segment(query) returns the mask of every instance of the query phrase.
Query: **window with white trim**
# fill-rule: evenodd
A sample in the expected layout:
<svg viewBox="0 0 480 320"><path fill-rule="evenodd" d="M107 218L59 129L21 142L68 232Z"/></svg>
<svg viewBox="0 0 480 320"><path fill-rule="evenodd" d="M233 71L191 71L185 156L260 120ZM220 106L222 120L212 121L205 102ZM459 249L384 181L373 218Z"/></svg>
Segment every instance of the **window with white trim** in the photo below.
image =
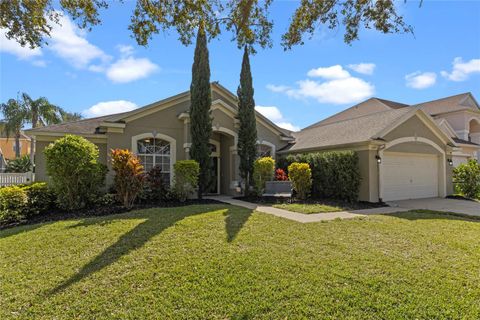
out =
<svg viewBox="0 0 480 320"><path fill-rule="evenodd" d="M137 140L137 155L141 162L144 167L145 172L150 171L153 167L158 166L160 167L165 183L169 184L170 180L171 156L171 149L170 142L161 139L155 138L144 138Z"/></svg>
<svg viewBox="0 0 480 320"><path fill-rule="evenodd" d="M257 144L257 158L266 157L272 157L272 150L271 146L263 144Z"/></svg>

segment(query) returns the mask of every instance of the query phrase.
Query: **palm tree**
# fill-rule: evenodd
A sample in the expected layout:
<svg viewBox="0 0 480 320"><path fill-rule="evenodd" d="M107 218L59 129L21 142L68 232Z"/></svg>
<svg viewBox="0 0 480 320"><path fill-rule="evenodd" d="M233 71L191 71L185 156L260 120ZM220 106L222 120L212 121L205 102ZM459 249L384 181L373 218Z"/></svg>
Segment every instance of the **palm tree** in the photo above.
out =
<svg viewBox="0 0 480 320"><path fill-rule="evenodd" d="M15 139L15 154L17 158L20 157L20 144L21 130L23 126L27 121L28 117L28 111L23 104L14 99L10 99L5 103L0 103L0 111L3 113L4 117L2 128L3 127L2 131L6 134L7 138L12 134L14 135Z"/></svg>
<svg viewBox="0 0 480 320"><path fill-rule="evenodd" d="M60 113L62 120L62 122L68 122L80 120L84 117L79 113L75 112L71 113L66 111L62 109L60 109Z"/></svg>
<svg viewBox="0 0 480 320"><path fill-rule="evenodd" d="M41 97L37 99L33 100L28 94L24 93L22 95L22 103L27 113L25 121L32 124L32 128L35 128L52 124L60 123L62 120L62 112L61 108L57 106L50 103L45 97ZM30 158L33 162L35 142L32 137L31 141Z"/></svg>

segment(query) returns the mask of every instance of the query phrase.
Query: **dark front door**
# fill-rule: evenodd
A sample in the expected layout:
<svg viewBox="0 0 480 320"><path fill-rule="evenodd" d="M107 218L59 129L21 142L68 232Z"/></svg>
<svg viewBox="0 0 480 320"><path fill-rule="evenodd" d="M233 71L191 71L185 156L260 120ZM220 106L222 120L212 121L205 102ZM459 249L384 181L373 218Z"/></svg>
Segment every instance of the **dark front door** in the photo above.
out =
<svg viewBox="0 0 480 320"><path fill-rule="evenodd" d="M211 159L210 164L210 180L207 188L206 191L207 194L217 194L219 193L218 186L218 182L219 174L218 170L219 158L213 156L209 159Z"/></svg>

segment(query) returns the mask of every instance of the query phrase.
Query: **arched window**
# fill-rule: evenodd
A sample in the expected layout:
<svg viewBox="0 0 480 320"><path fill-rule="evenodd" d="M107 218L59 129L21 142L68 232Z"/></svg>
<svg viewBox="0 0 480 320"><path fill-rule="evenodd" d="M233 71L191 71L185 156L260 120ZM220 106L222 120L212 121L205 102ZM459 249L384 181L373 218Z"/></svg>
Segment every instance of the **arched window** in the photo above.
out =
<svg viewBox="0 0 480 320"><path fill-rule="evenodd" d="M263 157L270 157L275 158L275 145L267 141L263 140L261 141L257 141L257 156L258 158Z"/></svg>
<svg viewBox="0 0 480 320"><path fill-rule="evenodd" d="M165 182L170 182L170 165L171 161L170 156L170 143L164 140L156 138L146 138L137 141L137 148L138 152L137 155L143 165L146 172L147 172L156 166L160 167L162 171L162 175L164 176Z"/></svg>
<svg viewBox="0 0 480 320"><path fill-rule="evenodd" d="M271 157L272 155L272 149L270 146L262 144L257 144L257 156L258 158L265 157Z"/></svg>
<svg viewBox="0 0 480 320"><path fill-rule="evenodd" d="M156 138L146 136L148 137L139 137L133 141L134 144L133 148L139 159L144 167L145 172L150 171L153 167L158 166L160 167L165 183L170 184L171 179L172 161L172 145L170 142L160 138Z"/></svg>

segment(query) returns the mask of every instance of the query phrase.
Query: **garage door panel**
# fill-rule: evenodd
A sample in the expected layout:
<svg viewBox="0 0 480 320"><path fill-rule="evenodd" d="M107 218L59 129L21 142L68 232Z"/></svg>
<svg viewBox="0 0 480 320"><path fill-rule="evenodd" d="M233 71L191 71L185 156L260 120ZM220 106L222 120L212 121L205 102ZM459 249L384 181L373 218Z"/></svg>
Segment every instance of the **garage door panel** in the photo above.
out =
<svg viewBox="0 0 480 320"><path fill-rule="evenodd" d="M382 170L382 178L383 200L387 201L419 198L438 197L438 157L434 155L389 153L385 152L383 157Z"/></svg>

